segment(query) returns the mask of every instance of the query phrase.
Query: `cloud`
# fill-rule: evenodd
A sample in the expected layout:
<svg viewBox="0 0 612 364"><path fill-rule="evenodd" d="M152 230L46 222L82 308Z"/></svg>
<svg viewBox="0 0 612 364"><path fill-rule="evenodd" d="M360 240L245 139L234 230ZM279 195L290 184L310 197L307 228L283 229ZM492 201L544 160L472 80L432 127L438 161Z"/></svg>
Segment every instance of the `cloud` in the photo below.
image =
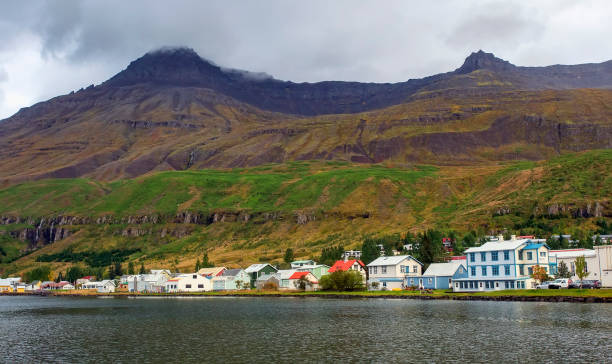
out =
<svg viewBox="0 0 612 364"><path fill-rule="evenodd" d="M253 71L249 76L270 75L277 79L297 81L342 80L372 82L396 82L452 70L460 66L467 55L479 48L521 65L538 65L603 61L612 58L612 43L600 40L612 31L612 23L607 20L612 12L612 3L605 1L544 0L536 2L510 1L468 1L452 0L420 3L392 0L383 3L348 0L329 1L313 0L308 2L279 0L207 1L186 0L173 2L136 0L81 1L73 0L51 2L41 1L7 2L0 13L0 67L10 76L0 86L5 98L0 103L0 118L8 116L24 106L94 83L100 83L126 67L129 62L149 51L164 46L187 46L193 48L202 56L225 68Z"/></svg>

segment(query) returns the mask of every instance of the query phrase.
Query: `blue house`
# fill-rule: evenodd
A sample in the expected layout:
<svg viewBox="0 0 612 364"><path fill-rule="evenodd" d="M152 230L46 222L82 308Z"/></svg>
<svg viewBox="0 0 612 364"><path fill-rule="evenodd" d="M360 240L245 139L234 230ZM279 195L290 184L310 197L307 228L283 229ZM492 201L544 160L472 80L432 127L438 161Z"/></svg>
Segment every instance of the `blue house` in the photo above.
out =
<svg viewBox="0 0 612 364"><path fill-rule="evenodd" d="M446 263L434 263L430 265L422 276L418 277L406 277L406 286L414 286L427 289L447 289L452 288L452 279L468 278L468 274L465 261L463 260L457 260Z"/></svg>

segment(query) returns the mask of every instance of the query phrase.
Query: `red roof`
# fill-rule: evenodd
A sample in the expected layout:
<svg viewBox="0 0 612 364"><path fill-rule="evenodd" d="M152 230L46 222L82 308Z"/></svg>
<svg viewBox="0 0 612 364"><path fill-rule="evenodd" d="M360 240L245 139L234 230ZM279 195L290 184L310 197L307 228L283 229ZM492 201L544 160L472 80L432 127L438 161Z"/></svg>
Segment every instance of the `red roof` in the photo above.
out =
<svg viewBox="0 0 612 364"><path fill-rule="evenodd" d="M327 272L332 273L336 271L347 271L357 262L360 266L365 267L364 263L362 261L358 260L349 260L345 261L341 260L337 260L334 264Z"/></svg>
<svg viewBox="0 0 612 364"><path fill-rule="evenodd" d="M299 279L304 277L310 273L311 272L305 271L301 272L296 272L292 274L289 278L290 279Z"/></svg>
<svg viewBox="0 0 612 364"><path fill-rule="evenodd" d="M79 279L85 279L90 280L96 277L93 276L85 276Z"/></svg>
<svg viewBox="0 0 612 364"><path fill-rule="evenodd" d="M466 260L466 256L454 256L450 257L451 259L452 260Z"/></svg>

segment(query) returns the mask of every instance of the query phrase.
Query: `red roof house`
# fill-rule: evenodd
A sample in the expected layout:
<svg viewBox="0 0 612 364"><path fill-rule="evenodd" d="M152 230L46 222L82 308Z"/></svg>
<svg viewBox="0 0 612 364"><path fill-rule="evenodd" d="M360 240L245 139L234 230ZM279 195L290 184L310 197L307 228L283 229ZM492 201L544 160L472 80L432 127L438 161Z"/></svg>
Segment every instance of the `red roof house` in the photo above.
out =
<svg viewBox="0 0 612 364"><path fill-rule="evenodd" d="M360 260L346 260L348 261L341 260L337 260L333 265L327 272L332 273L338 271L347 271L353 268L353 270L364 270L365 272L365 264ZM355 267L361 267L359 268L355 269L357 268Z"/></svg>

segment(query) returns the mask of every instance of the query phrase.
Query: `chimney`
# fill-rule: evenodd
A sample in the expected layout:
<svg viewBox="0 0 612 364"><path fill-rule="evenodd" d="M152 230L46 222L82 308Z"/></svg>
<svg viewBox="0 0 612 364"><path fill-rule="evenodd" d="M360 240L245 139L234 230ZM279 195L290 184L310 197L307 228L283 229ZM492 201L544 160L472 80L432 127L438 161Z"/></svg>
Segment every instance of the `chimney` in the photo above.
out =
<svg viewBox="0 0 612 364"><path fill-rule="evenodd" d="M516 235L511 235L511 240L516 240Z"/></svg>
<svg viewBox="0 0 612 364"><path fill-rule="evenodd" d="M500 242L504 241L504 238L502 234L499 234L498 237L498 241Z"/></svg>

